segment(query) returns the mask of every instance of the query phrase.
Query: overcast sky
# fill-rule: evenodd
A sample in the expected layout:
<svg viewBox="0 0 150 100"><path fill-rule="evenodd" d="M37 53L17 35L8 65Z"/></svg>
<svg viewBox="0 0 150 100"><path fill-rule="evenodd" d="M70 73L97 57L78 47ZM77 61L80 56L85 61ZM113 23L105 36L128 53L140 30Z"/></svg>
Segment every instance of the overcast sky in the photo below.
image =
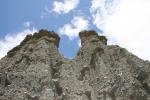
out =
<svg viewBox="0 0 150 100"><path fill-rule="evenodd" d="M28 34L32 34L40 29L45 29L52 30L58 33L61 37L60 47L59 49L61 53L65 56L69 58L73 58L76 54L76 53L80 46L80 42L78 34L81 30L89 29L93 29L97 31L101 35L105 35L109 40L109 44L118 45L125 48L134 54L145 60L150 60L150 44L149 46L150 40L150 0L0 0L0 13L1 11L0 20L0 58L6 55L8 51L20 43L24 38Z"/></svg>

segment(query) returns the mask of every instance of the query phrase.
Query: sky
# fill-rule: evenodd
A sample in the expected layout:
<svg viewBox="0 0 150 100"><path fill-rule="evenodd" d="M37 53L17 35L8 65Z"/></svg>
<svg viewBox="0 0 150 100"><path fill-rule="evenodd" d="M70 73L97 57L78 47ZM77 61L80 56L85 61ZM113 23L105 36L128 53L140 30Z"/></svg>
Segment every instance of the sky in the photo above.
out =
<svg viewBox="0 0 150 100"><path fill-rule="evenodd" d="M52 31L52 30L59 34L61 38L59 50L61 54L68 58L74 58L77 52L80 47L80 40L78 36L78 33L83 30L96 30L99 35L105 35L108 39L108 45L118 45L126 49L132 53L145 60L150 60L150 28L150 0L0 0L0 58L4 57L8 51L20 43L24 39L27 34L32 34L37 31L41 29L46 29Z"/></svg>

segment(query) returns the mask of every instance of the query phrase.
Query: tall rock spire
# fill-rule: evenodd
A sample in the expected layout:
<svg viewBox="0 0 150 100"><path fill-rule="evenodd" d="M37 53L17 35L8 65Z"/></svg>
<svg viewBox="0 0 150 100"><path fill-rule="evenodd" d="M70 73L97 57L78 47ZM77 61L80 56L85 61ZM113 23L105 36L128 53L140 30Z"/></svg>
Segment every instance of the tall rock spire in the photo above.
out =
<svg viewBox="0 0 150 100"><path fill-rule="evenodd" d="M58 35L56 33L45 30L41 30L37 33L32 34L34 35L27 35L25 39L16 47L9 51L7 56L3 58L0 62L0 68L1 68L0 72L2 73L1 79L2 83L1 86L2 90L0 90L1 91L1 95L6 95L7 99L8 100L23 100L23 98L28 98L28 100L39 100L35 98L41 98L42 100L43 96L42 95L46 95L51 94L49 93L55 94L52 89L54 88L53 82L52 79L58 77L59 75L58 67L62 62L62 58L58 51L59 43L60 39ZM53 99L54 97L49 96L45 96L48 98L48 97ZM12 87L9 89L4 89L8 87ZM42 96L39 97L39 92Z"/></svg>

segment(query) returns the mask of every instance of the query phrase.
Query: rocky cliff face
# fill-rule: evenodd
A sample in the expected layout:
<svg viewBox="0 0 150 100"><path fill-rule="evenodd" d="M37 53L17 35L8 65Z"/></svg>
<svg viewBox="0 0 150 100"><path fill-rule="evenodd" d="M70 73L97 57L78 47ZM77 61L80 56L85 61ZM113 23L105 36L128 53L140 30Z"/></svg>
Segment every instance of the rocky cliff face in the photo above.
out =
<svg viewBox="0 0 150 100"><path fill-rule="evenodd" d="M77 54L76 58L72 60L67 59L62 56L58 50L60 37L56 34L45 30L41 30L33 35L29 35L22 41L20 45L10 50L6 56L0 60L0 100L150 100L150 62L144 61L133 55L125 49L118 46L112 45L107 45L107 40L104 36L100 36L94 31L83 31L79 33L81 40L81 47Z"/></svg>

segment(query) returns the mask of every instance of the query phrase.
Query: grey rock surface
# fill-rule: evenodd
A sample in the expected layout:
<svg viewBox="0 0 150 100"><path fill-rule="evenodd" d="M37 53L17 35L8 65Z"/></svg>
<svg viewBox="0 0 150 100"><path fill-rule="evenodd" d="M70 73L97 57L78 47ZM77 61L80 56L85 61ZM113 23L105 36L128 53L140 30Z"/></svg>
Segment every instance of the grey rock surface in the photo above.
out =
<svg viewBox="0 0 150 100"><path fill-rule="evenodd" d="M120 47L116 45L107 45L107 40L105 36L100 36L94 31L83 31L79 33L81 40L81 47L78 52L75 58L71 60L63 57L58 51L60 38L56 33L45 30L41 30L33 35L28 35L19 45L8 52L7 56L6 56L0 60L0 100L150 100L150 61L145 61L132 54L125 49Z"/></svg>

